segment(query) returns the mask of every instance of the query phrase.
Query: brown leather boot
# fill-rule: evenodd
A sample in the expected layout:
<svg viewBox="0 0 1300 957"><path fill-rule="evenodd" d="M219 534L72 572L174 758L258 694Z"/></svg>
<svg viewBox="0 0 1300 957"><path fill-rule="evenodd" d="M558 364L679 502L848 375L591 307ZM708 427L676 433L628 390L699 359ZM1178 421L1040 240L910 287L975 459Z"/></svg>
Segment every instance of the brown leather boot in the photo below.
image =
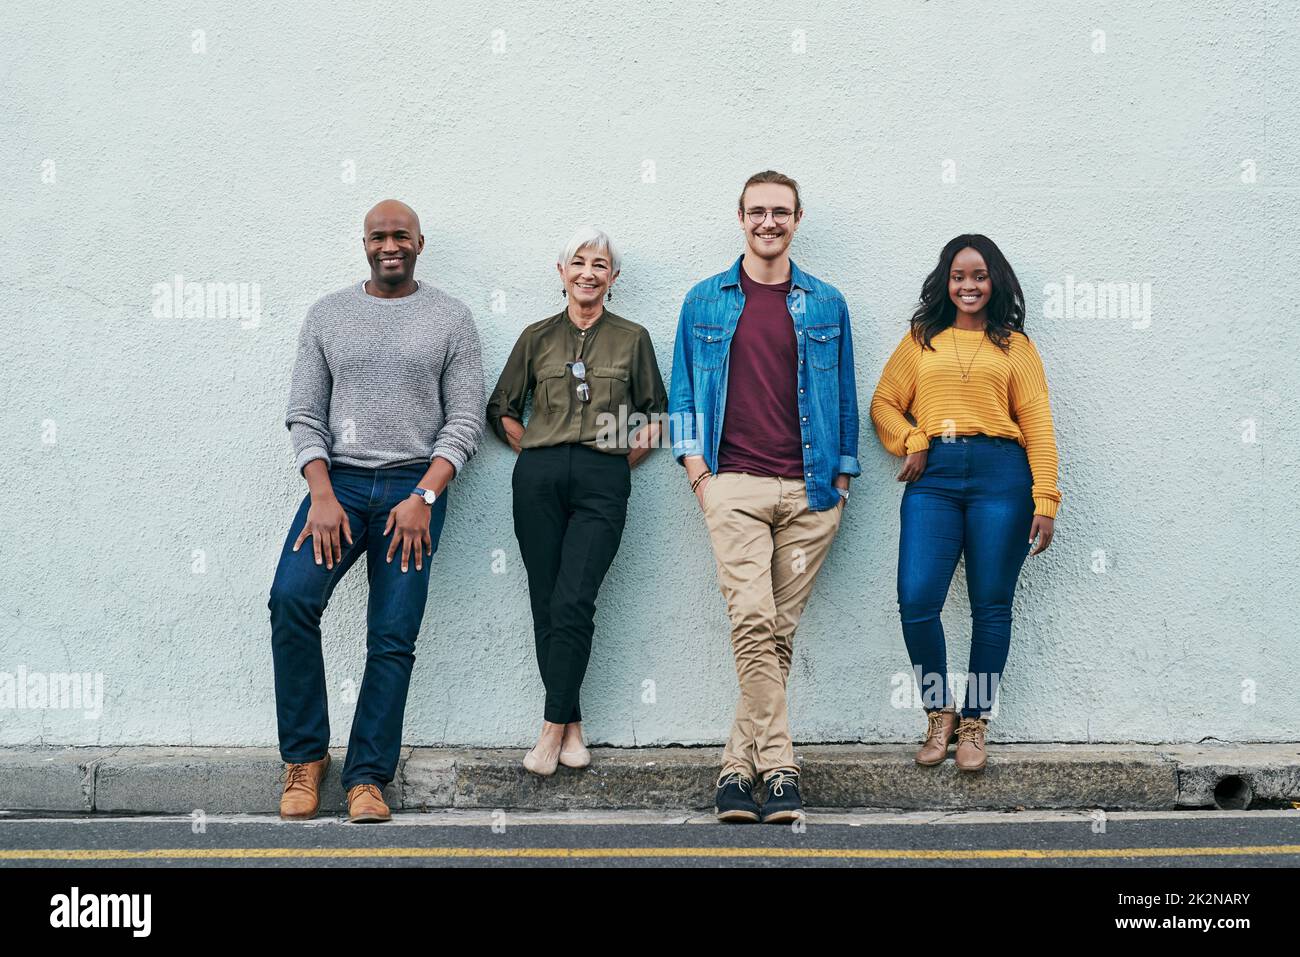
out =
<svg viewBox="0 0 1300 957"><path fill-rule="evenodd" d="M958 745L955 757L955 762L959 770L975 772L984 768L987 758L985 743L988 720L981 718L962 717L958 732Z"/></svg>
<svg viewBox="0 0 1300 957"><path fill-rule="evenodd" d="M318 812L320 802L319 793L320 784L326 775L330 762L330 757L327 753L324 758L313 762L295 764L291 763L285 765L284 788L280 804L280 817L285 820L305 820L313 818Z"/></svg>
<svg viewBox="0 0 1300 957"><path fill-rule="evenodd" d="M372 784L359 784L350 789L347 794L350 822L355 823L382 822L391 820L391 811L384 801L379 786Z"/></svg>
<svg viewBox="0 0 1300 957"><path fill-rule="evenodd" d="M948 747L954 736L957 725L957 715L955 709L947 709L927 712L928 724L927 735L923 745L914 758L917 763L926 766L932 766L940 763L947 757Z"/></svg>

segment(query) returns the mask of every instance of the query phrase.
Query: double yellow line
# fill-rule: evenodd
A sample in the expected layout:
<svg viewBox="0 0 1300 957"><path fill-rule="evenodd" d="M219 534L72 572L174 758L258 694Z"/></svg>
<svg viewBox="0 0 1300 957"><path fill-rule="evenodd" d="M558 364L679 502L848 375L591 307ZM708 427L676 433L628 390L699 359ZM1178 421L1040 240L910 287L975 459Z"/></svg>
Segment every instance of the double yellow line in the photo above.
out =
<svg viewBox="0 0 1300 957"><path fill-rule="evenodd" d="M548 860L667 859L697 858L701 859L774 858L798 860L894 860L917 861L1037 860L1095 860L1100 859L1290 855L1300 855L1300 845L1215 846L1072 849L983 849L973 850L768 848L720 847L524 848L433 848L409 847L287 848L30 849L26 850L0 850L0 861L226 860L400 858L461 860L494 859Z"/></svg>

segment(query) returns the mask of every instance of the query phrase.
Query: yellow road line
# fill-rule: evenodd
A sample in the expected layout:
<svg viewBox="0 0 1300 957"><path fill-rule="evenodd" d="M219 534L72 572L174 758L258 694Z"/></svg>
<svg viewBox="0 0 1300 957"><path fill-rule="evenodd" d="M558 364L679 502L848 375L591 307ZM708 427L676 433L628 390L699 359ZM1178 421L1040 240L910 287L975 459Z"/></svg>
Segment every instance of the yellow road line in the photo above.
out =
<svg viewBox="0 0 1300 957"><path fill-rule="evenodd" d="M480 859L733 858L839 859L846 860L1026 860L1244 856L1261 855L1300 855L1300 845L1217 846L1074 849L991 849L969 850L769 848L719 847L527 848L423 848L417 847L273 848L56 849L0 850L0 861L35 860L94 861L116 860L313 859L389 858Z"/></svg>

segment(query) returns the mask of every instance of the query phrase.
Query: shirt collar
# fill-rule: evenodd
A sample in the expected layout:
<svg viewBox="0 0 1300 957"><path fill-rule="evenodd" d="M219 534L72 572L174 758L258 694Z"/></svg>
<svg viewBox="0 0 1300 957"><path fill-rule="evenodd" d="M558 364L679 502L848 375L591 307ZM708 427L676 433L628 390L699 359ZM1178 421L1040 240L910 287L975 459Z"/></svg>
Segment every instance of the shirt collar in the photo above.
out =
<svg viewBox="0 0 1300 957"><path fill-rule="evenodd" d="M594 332L597 328L601 327L605 319L608 314L608 310L603 307L600 315L585 331L577 327L568 313L567 304L558 316L559 321L575 336L584 331L588 333Z"/></svg>

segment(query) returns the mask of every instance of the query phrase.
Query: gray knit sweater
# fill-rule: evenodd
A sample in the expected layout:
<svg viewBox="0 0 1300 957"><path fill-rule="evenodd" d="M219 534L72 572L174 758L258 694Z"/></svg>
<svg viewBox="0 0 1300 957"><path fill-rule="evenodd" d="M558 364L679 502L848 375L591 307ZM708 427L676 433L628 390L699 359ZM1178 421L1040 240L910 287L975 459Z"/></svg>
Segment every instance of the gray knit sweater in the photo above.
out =
<svg viewBox="0 0 1300 957"><path fill-rule="evenodd" d="M396 299L383 299L366 294L360 282L319 299L309 310L301 328L286 420L299 472L312 459L324 459L327 463L379 468L429 461L436 456L445 458L459 471L475 452L484 428L485 395L480 340L468 306L422 281L413 295Z"/></svg>

